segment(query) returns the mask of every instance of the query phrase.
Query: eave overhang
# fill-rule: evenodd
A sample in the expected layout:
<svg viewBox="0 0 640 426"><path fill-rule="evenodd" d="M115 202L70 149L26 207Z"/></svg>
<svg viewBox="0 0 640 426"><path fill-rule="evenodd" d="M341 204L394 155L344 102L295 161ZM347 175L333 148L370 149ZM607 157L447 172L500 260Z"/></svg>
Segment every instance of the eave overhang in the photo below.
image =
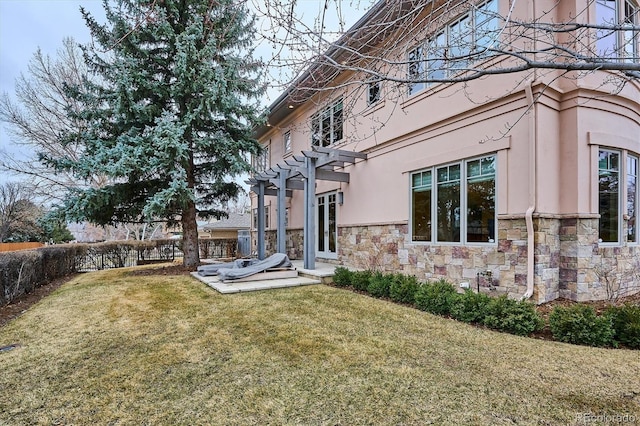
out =
<svg viewBox="0 0 640 426"><path fill-rule="evenodd" d="M400 0L396 1L380 0L333 44L327 50L324 54L318 56L313 62L268 108L267 122L255 128L254 137L260 139L271 130L272 126L276 125L284 120L321 89L326 87L342 73L341 65L347 64L354 59L358 60L363 55L375 48L391 31L395 30L394 26L389 26L388 22L401 15L412 8L414 2L409 0Z"/></svg>

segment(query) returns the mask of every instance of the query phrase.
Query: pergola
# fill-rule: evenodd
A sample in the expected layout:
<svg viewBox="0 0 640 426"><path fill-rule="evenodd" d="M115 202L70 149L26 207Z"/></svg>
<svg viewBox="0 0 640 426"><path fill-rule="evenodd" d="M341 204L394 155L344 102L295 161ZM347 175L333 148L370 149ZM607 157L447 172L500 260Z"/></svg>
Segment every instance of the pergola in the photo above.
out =
<svg viewBox="0 0 640 426"><path fill-rule="evenodd" d="M251 190L257 194L258 207L257 222L257 254L259 259L265 259L265 195L277 197L277 253L286 253L286 230L285 225L286 197L291 197L294 190L304 190L304 224L303 235L304 269L315 269L315 225L316 181L320 180L349 183L349 173L336 169L344 169L345 163L355 164L357 158L367 160L367 154L318 146L313 146L311 151L302 151L302 155L294 155L280 164L262 172L247 180L251 186Z"/></svg>

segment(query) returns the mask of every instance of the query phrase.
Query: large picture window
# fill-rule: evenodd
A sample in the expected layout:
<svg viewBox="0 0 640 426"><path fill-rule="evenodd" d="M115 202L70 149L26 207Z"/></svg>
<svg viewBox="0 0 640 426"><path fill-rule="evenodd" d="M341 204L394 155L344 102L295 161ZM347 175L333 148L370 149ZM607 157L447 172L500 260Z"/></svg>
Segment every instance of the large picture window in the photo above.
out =
<svg viewBox="0 0 640 426"><path fill-rule="evenodd" d="M620 216L620 153L611 151L603 150L599 152L599 212L600 216L599 223L599 237L601 242L619 242Z"/></svg>
<svg viewBox="0 0 640 426"><path fill-rule="evenodd" d="M311 120L312 140L312 145L325 147L337 143L343 139L343 101L341 98L326 108L312 116Z"/></svg>
<svg viewBox="0 0 640 426"><path fill-rule="evenodd" d="M407 56L408 66L408 78L415 81L420 79L435 80L441 80L466 69L474 62L491 54L490 48L496 45L496 39L499 33L498 0L491 0L477 6L464 15L444 27L423 44L415 47L409 51ZM427 87L426 83L417 81L409 85L409 94L414 94Z"/></svg>
<svg viewBox="0 0 640 426"><path fill-rule="evenodd" d="M599 224L599 240L603 243L621 243L626 242L632 244L640 244L640 238L637 218L640 207L640 179L638 169L640 160L637 154L621 151L603 149L599 151L598 176Z"/></svg>
<svg viewBox="0 0 640 426"><path fill-rule="evenodd" d="M638 172L639 158L632 155L628 155L627 160L627 241L631 243L640 243L640 237L638 234L638 220L637 222L638 211L640 207L640 184Z"/></svg>
<svg viewBox="0 0 640 426"><path fill-rule="evenodd" d="M495 155L440 166L411 174L411 226L412 240L418 242L426 241L460 243L493 243L495 239L496 204L495 195L496 182Z"/></svg>

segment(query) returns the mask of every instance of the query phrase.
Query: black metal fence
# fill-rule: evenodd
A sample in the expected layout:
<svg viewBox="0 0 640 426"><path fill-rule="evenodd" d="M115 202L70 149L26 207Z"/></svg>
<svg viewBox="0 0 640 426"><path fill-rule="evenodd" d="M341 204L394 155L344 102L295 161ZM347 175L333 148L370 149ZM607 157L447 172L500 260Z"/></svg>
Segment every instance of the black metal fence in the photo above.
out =
<svg viewBox="0 0 640 426"><path fill-rule="evenodd" d="M200 239L199 241L200 259L207 259L236 258L238 254L238 239Z"/></svg>
<svg viewBox="0 0 640 426"><path fill-rule="evenodd" d="M75 257L75 270L78 272L84 272L132 266L143 264L159 262L170 262L182 256L179 245L179 241L173 240L163 240L150 243L115 242L88 246L86 252Z"/></svg>
<svg viewBox="0 0 640 426"><path fill-rule="evenodd" d="M171 262L183 256L181 249L181 240L155 240L146 242L126 241L113 242L89 245L85 251L75 257L75 272L84 272L163 262ZM201 259L235 259L238 254L238 239L199 239L199 253Z"/></svg>
<svg viewBox="0 0 640 426"><path fill-rule="evenodd" d="M119 241L94 244L68 244L43 247L36 249L0 253L0 306L11 302L21 295L32 291L37 287L56 279L77 272L85 272L159 262L170 262L182 257L182 240L153 240L151 241ZM219 240L203 239L199 241L201 258L235 258L238 254L238 241L234 239Z"/></svg>

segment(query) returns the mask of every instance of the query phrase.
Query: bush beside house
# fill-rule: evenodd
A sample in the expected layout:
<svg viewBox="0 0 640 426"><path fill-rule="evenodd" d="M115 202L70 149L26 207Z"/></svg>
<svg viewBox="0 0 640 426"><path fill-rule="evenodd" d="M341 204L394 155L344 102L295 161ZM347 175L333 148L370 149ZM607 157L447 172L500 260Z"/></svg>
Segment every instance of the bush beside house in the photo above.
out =
<svg viewBox="0 0 640 426"><path fill-rule="evenodd" d="M375 297L388 298L399 303L409 303L419 309L433 314L447 316L460 321L484 326L488 328L517 335L527 336L545 329L545 321L533 303L510 299L504 295L499 297L491 297L484 293L477 293L471 290L461 293L450 283L443 279L431 282L419 283L415 277L398 274L367 271L352 271L344 267L336 267L334 281L337 287L349 287L359 291L364 291ZM628 304L621 306L611 306L601 315L597 315L592 306L577 304L569 307L556 306L549 316L549 328L555 340L568 343L595 346L614 346L623 345L628 348L640 349L640 306Z"/></svg>

